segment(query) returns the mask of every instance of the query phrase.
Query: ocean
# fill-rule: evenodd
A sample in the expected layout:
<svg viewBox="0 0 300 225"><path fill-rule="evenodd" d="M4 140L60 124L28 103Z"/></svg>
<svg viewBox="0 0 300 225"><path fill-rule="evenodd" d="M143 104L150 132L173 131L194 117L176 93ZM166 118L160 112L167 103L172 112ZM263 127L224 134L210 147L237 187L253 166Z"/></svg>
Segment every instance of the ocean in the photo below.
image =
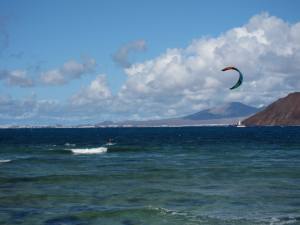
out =
<svg viewBox="0 0 300 225"><path fill-rule="evenodd" d="M177 128L107 128L73 129L0 129L0 224L7 225L33 225L37 224L50 225L107 225L176 224L231 225L235 224L267 225L300 224L300 127L259 127L247 128L225 127L179 127ZM112 143L106 145L110 138Z"/></svg>

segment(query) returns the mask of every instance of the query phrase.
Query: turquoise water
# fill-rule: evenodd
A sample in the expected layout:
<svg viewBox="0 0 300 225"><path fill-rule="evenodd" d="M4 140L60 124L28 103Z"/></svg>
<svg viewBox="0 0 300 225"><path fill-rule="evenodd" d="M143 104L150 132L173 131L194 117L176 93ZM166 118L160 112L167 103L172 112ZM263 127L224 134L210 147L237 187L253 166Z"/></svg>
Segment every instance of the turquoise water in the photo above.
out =
<svg viewBox="0 0 300 225"><path fill-rule="evenodd" d="M233 127L189 127L184 128L123 128L99 129L0 129L0 224L24 224L28 225L41 224L50 225L121 224L125 225L146 224L247 224L251 225L262 224L278 225L283 224L300 224L300 127L237 128ZM111 137L114 144L103 148ZM89 154L74 154L74 152L87 153L91 149L95 150Z"/></svg>

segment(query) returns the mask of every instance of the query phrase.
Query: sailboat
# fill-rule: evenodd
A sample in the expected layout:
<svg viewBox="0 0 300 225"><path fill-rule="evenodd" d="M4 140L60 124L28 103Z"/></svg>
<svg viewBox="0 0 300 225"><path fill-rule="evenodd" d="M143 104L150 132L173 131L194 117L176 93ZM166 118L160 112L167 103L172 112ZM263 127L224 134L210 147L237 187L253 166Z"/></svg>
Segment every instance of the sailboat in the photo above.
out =
<svg viewBox="0 0 300 225"><path fill-rule="evenodd" d="M236 127L242 128L243 127L247 127L243 124L242 123L239 119L237 126L236 124Z"/></svg>

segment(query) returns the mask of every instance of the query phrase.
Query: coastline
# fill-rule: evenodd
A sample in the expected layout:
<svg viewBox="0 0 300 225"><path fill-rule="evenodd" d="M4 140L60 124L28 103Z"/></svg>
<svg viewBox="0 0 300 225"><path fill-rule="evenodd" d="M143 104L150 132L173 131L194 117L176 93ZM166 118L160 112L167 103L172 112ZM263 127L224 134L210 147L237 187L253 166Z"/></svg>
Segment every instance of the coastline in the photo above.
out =
<svg viewBox="0 0 300 225"><path fill-rule="evenodd" d="M28 125L22 126L0 126L0 130L9 129L85 129L110 128L170 128L191 127L229 127L244 128L248 128L257 127L255 128L262 127L300 127L300 125L254 125L242 127L237 127L236 125L232 124L197 124L191 125L193 124L189 124L187 125L107 125L99 126L95 125L85 126L76 126L78 125L72 126L54 126L48 125L42 126L44 125L38 126L26 126Z"/></svg>

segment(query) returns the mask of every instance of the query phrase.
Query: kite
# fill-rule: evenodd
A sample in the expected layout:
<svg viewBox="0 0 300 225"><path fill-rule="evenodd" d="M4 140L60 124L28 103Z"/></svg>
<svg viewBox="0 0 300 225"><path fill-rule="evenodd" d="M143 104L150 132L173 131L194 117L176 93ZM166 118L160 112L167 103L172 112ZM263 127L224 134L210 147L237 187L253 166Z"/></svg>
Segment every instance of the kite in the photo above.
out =
<svg viewBox="0 0 300 225"><path fill-rule="evenodd" d="M233 70L237 71L239 74L239 78L236 84L229 89L231 90L238 88L242 83L243 81L243 75L240 71L240 70L234 67L224 67L226 68L222 69L222 71Z"/></svg>

